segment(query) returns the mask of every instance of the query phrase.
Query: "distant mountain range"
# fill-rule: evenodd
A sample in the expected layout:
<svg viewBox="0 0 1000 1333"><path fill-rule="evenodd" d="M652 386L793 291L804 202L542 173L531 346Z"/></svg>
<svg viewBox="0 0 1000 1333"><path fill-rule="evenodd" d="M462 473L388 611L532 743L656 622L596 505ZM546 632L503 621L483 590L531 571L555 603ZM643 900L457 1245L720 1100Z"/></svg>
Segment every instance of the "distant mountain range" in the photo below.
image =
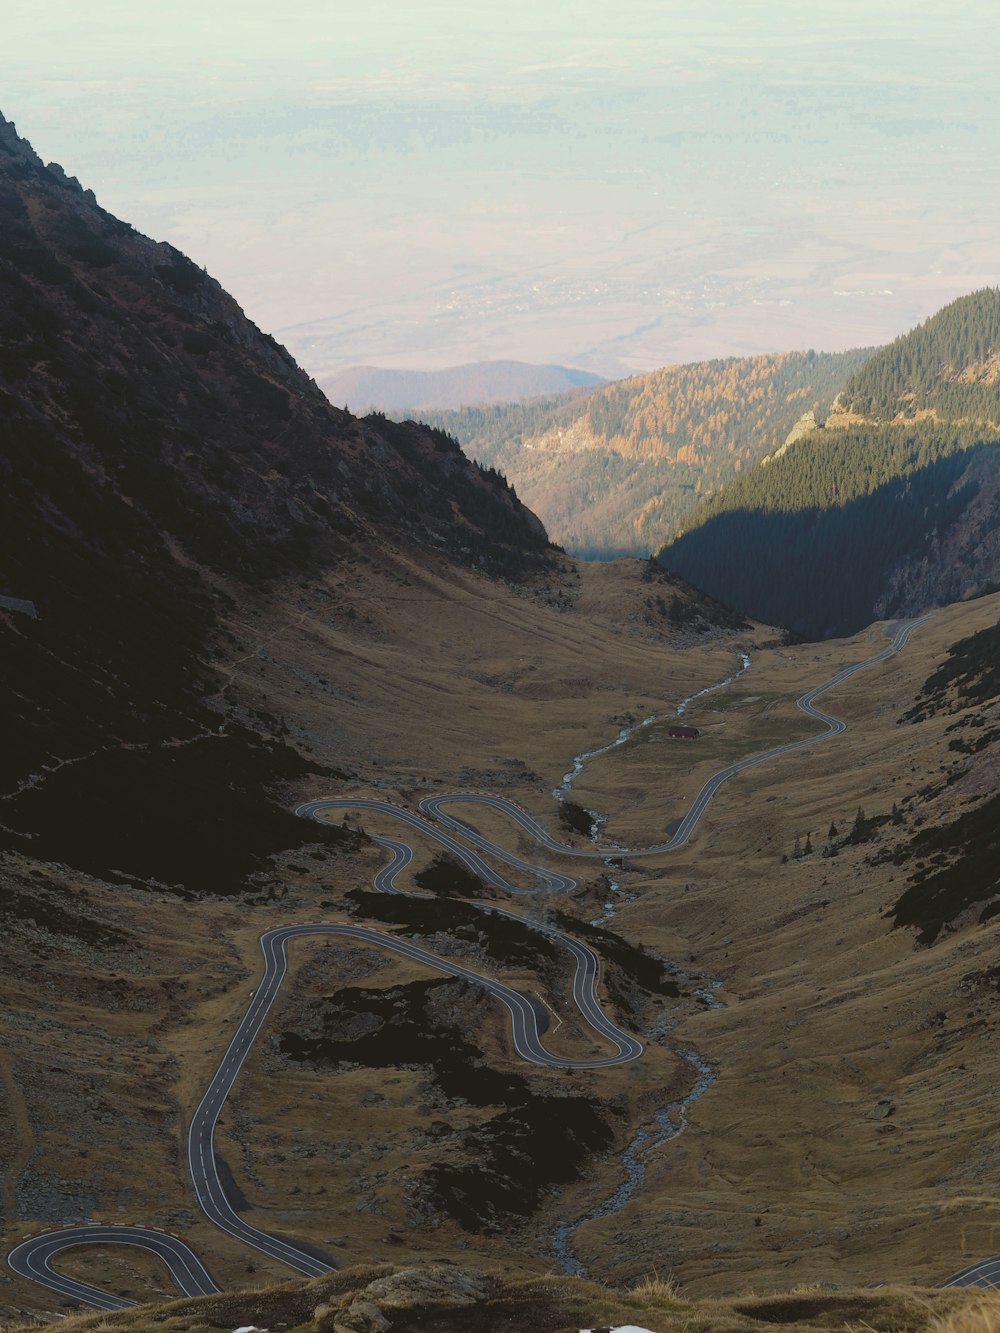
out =
<svg viewBox="0 0 1000 1333"><path fill-rule="evenodd" d="M449 412L421 413L421 419L453 434L472 457L503 472L525 502L542 518L552 538L572 553L600 557L648 553L660 547L674 526L700 499L780 445L805 411L826 409L847 377L871 354L866 349L837 354L796 353L725 359L671 367L607 384L517 404L487 405Z"/></svg>
<svg viewBox="0 0 1000 1333"><path fill-rule="evenodd" d="M465 364L436 371L398 370L358 365L319 379L318 383L332 403L360 413L375 411L390 412L453 409L469 404L518 402L524 399L602 383L602 377L586 371L554 365L535 365L517 361L499 360Z"/></svg>
<svg viewBox="0 0 1000 1333"><path fill-rule="evenodd" d="M986 289L955 301L913 331L874 355L846 381L832 412L780 456L729 483L688 517L679 535L660 554L667 567L749 615L788 626L809 637L851 633L876 618L908 614L975 593L1000 581L1000 290Z"/></svg>

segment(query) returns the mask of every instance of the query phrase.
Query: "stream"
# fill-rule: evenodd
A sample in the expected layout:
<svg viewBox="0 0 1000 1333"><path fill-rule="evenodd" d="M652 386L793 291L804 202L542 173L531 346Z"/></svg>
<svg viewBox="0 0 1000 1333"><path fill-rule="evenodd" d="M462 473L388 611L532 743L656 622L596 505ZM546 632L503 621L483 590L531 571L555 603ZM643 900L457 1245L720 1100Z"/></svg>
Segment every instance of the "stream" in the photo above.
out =
<svg viewBox="0 0 1000 1333"><path fill-rule="evenodd" d="M611 742L575 756L570 770L564 774L562 781L551 793L556 800L563 801L568 798L573 782L579 775L587 761L599 755L610 751L624 744L637 732L665 718L666 714L654 714L621 729L617 738ZM740 678L750 666L750 657L744 652L739 652L740 664L737 670L723 680L702 689L680 701L676 706L675 716L684 716L688 706L695 700L720 689ZM594 814L595 822L603 822L598 815Z"/></svg>
<svg viewBox="0 0 1000 1333"><path fill-rule="evenodd" d="M621 1155L626 1178L607 1199L580 1218L560 1223L553 1234L551 1245L555 1259L564 1272L571 1275L587 1276L587 1270L576 1256L570 1242L571 1235L585 1223L607 1217L622 1209L636 1194L645 1177L647 1159L650 1154L681 1134L687 1125L687 1111L714 1083L716 1076L714 1067L695 1051L681 1047L668 1047L672 1052L689 1065L694 1075L693 1085L683 1096L666 1103L655 1111L651 1120L640 1127ZM713 992L720 983L711 982L707 992L696 993L713 1007L721 1007Z"/></svg>
<svg viewBox="0 0 1000 1333"><path fill-rule="evenodd" d="M615 740L594 749L580 753L573 758L571 769L565 773L561 782L551 793L556 800L565 801L569 797L573 783L582 771L587 761L621 746L638 732L665 718L665 714L653 714L637 722L623 727ZM688 706L695 700L720 689L740 678L750 667L750 659L747 653L741 651L738 655L740 662L737 670L725 678L686 697L676 705L675 716L684 716ZM601 915L589 923L594 926L601 926L614 918L616 909L615 897L621 893L621 884L608 873L608 895ZM596 845L606 818L595 811L587 810L592 819L590 835ZM605 870L610 871L614 864L613 858L604 861Z"/></svg>
<svg viewBox="0 0 1000 1333"><path fill-rule="evenodd" d="M670 1051L689 1065L694 1075L694 1083L684 1095L666 1103L655 1111L651 1120L640 1126L621 1156L626 1178L608 1198L580 1218L560 1223L553 1234L551 1245L553 1254L563 1271L571 1275L586 1276L586 1270L574 1253L570 1240L573 1233L587 1222L607 1217L619 1211L635 1196L645 1177L647 1156L679 1135L687 1125L687 1111L714 1083L716 1074L712 1065L692 1049L666 1046ZM570 769L552 794L559 802L568 799L574 781L588 760L623 745L637 732L663 719L666 715L655 714L622 728L614 741L575 756ZM686 697L676 706L675 716L683 716L691 702L738 680L750 667L749 655L741 651L739 668L729 676ZM590 923L596 927L614 918L616 897L621 891L621 884L608 874L608 899L603 905L603 914ZM711 980L693 994L709 1008L722 1008L716 994L722 981ZM591 838L596 844L606 817L588 809L592 817ZM667 1037L675 1024L668 1016L649 1036L654 1039ZM612 858L603 862L608 871L615 864Z"/></svg>

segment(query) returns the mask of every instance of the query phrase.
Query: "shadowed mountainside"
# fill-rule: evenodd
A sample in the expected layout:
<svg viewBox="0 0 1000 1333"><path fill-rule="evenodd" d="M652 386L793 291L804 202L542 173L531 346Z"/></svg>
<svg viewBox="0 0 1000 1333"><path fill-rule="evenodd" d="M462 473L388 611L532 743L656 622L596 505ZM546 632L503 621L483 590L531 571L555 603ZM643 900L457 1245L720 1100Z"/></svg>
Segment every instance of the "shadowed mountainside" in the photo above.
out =
<svg viewBox="0 0 1000 1333"><path fill-rule="evenodd" d="M916 441L913 431L895 427L883 468L870 456L859 474L866 489L830 500L836 485L828 479L849 467L853 455L868 445L871 427L839 432L810 448L812 468L804 474L791 458L778 460L737 491L735 487L705 510L700 522L663 551L666 567L758 618L785 625L804 637L819 638L854 633L874 618L915 613L929 602L956 600L994 571L989 554L997 548L996 507L977 503L996 494L996 443L975 441L974 432L939 434L938 428L927 427ZM808 485L798 501L788 499L781 485L786 477ZM971 532L967 527L980 506L983 515Z"/></svg>
<svg viewBox="0 0 1000 1333"><path fill-rule="evenodd" d="M695 510L660 556L667 567L744 612L783 624L808 637L851 633L878 616L912 614L992 585L1000 576L1000 379L1000 292L990 289L960 299L876 355L849 380L827 420L753 471L735 479Z"/></svg>
<svg viewBox="0 0 1000 1333"><path fill-rule="evenodd" d="M10 123L0 119L0 522L4 531L0 593L35 603L38 618L0 610L4 663L4 744L0 772L0 822L7 845L102 870L221 888L236 885L269 849L302 839L296 822L260 795L264 783L304 772L303 760L282 744L280 722L261 716L224 719L211 699L219 684L207 665L220 611L270 583L412 545L510 579L547 566L545 531L497 474L469 462L444 433L374 418L361 422L332 406L283 348L249 322L221 286L174 248L145 238L107 212L58 166L46 167ZM225 793L228 813L201 799L207 783ZM183 822L189 836L183 845L166 829L171 820Z"/></svg>

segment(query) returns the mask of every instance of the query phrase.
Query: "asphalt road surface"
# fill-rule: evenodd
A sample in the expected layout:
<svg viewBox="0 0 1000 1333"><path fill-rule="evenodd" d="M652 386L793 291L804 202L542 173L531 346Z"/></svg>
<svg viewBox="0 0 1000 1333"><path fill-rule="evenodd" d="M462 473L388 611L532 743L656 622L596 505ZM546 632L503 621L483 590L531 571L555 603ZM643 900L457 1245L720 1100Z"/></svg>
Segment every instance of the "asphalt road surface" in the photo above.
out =
<svg viewBox="0 0 1000 1333"><path fill-rule="evenodd" d="M392 951L485 989L507 1008L515 1053L530 1063L553 1068L594 1069L627 1063L642 1057L644 1045L618 1027L602 1010L596 992L600 960L586 945L550 927L530 922L529 926L567 948L576 962L571 995L584 1021L614 1048L609 1054L585 1060L553 1055L543 1044L535 1008L529 997L493 978L420 948L406 939L368 927L346 923L320 922L283 926L263 933L259 938L264 960L264 974L216 1069L189 1126L186 1149L188 1173L197 1202L207 1218L239 1243L265 1254L309 1278L332 1271L332 1265L290 1241L253 1226L241 1217L228 1195L214 1147L215 1132L222 1109L280 992L287 970L288 941L309 936L340 936ZM218 1290L191 1248L175 1236L140 1227L109 1225L65 1228L26 1239L7 1256L11 1269L68 1297L106 1309L122 1308L133 1303L58 1274L49 1264L57 1253L81 1244L137 1244L161 1257L182 1295L199 1295ZM408 865L413 854L407 846L390 839L379 839L394 857L375 879L384 892L397 892L393 877ZM500 908L489 906L483 911L512 916Z"/></svg>
<svg viewBox="0 0 1000 1333"><path fill-rule="evenodd" d="M803 694L796 702L800 709L823 724L826 729L813 736L790 742L748 757L720 770L706 781L670 839L659 845L629 850L613 846L584 848L572 847L557 841L530 815L514 803L500 796L473 792L436 794L419 802L419 809L463 836L481 850L523 869L533 869L529 864L502 851L466 823L446 813L444 807L455 802L483 804L504 813L541 847L564 856L603 859L625 857L630 859L666 853L682 846L688 841L716 792L734 776L762 763L827 740L845 731L846 724L815 707L814 702L818 697L858 672L888 659L905 646L913 630L929 618L925 616L887 627L892 636L890 644L875 656L846 666L826 681ZM314 813L324 803L314 802L296 813Z"/></svg>
<svg viewBox="0 0 1000 1333"><path fill-rule="evenodd" d="M147 1227L122 1225L81 1224L46 1232L29 1238L13 1248L7 1256L8 1266L17 1274L35 1281L71 1299L108 1310L130 1307L136 1303L59 1274L49 1266L51 1259L61 1252L78 1246L119 1244L135 1246L151 1252L162 1260L182 1294L191 1296L210 1295L220 1290L190 1246L179 1237Z"/></svg>
<svg viewBox="0 0 1000 1333"><path fill-rule="evenodd" d="M290 1242L259 1229L244 1220L229 1199L214 1148L214 1136L220 1114L282 986L287 970L288 941L304 937L335 935L388 950L485 989L508 1009L515 1052L524 1060L545 1067L580 1069L602 1068L631 1062L643 1055L644 1045L620 1029L603 1013L595 990L600 969L597 957L589 948L549 927L533 927L566 947L577 961L572 994L585 1023L615 1048L612 1053L592 1059L572 1059L550 1053L542 1043L532 1000L500 981L427 951L404 938L361 925L321 922L283 926L263 933L259 939L264 959L264 974L208 1086L190 1124L187 1141L187 1168L197 1202L208 1219L236 1240L291 1267L304 1276L315 1277L331 1271L332 1265Z"/></svg>
<svg viewBox="0 0 1000 1333"><path fill-rule="evenodd" d="M941 1285L946 1288L973 1286L981 1288L990 1288L1000 1284L1000 1254L976 1262L956 1274Z"/></svg>
<svg viewBox="0 0 1000 1333"><path fill-rule="evenodd" d="M228 1197L213 1144L219 1117L276 999L286 976L288 942L306 936L338 936L386 949L485 989L508 1010L514 1049L522 1059L542 1066L577 1069L601 1068L633 1062L643 1054L643 1044L608 1019L598 1000L599 959L587 946L561 932L492 905L475 904L484 912L506 915L551 938L574 957L573 1000L584 1022L613 1049L592 1059L571 1059L551 1053L543 1044L534 1005L528 997L497 980L422 949L403 938L364 926L333 922L293 924L264 932L260 938L265 972L190 1122L186 1146L187 1168L195 1198L206 1217L235 1240L312 1278L331 1271L331 1265L312 1251L246 1223ZM800 697L797 706L826 726L818 735L776 747L728 766L708 779L669 841L654 847L627 850L615 847L573 848L554 840L526 811L502 796L479 793L438 794L420 802L420 813L387 802L363 798L338 798L304 803L295 813L319 820L335 809L369 810L389 815L442 846L483 881L511 894L529 891L506 880L484 856L530 876L548 893L566 892L577 886L571 876L532 864L488 840L471 825L444 810L452 802L483 804L503 813L547 851L566 857L591 858L655 856L678 848L688 841L713 796L726 781L752 766L831 738L846 729L845 723L815 708L815 699L856 672L885 660L904 647L913 629L927 617L887 627L893 639L879 655L847 666ZM46 1232L26 1239L8 1253L10 1269L74 1300L111 1310L132 1303L58 1274L49 1263L61 1251L84 1244L138 1245L160 1257L183 1295L201 1295L219 1290L195 1253L181 1238L146 1227L91 1224ZM377 837L392 859L374 878L377 890L398 893L395 880L412 860L413 850L400 839ZM991 1285L1000 1278L1000 1258L981 1261L953 1277L946 1285Z"/></svg>

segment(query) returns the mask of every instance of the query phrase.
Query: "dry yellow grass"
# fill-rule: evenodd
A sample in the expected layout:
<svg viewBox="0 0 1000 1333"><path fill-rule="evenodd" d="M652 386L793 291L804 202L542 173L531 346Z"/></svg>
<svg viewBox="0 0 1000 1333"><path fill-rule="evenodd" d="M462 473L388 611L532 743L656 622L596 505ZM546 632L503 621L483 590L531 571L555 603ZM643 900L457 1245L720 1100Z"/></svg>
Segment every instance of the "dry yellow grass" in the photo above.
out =
<svg viewBox="0 0 1000 1333"><path fill-rule="evenodd" d="M290 719L293 737L317 757L384 790L404 792L511 783L528 795L544 793L559 780L571 755L615 737L621 713L668 712L684 696L729 674L737 663L736 646L755 634L726 635L689 650L650 638L639 617L650 588L641 582L642 562L625 560L608 567L580 565L580 588L566 610L554 611L541 594L513 593L466 571L428 566L423 556L420 565L393 565L390 574L361 566L333 578L317 594L289 588L231 626L243 643L233 650L235 686L242 696ZM314 783L307 794L322 794L323 783Z"/></svg>
<svg viewBox="0 0 1000 1333"><path fill-rule="evenodd" d="M384 1326L371 1322L382 1310L387 1323L427 1333L488 1333L499 1326L511 1333L575 1333L580 1329L632 1324L664 1333L747 1333L777 1326L794 1333L820 1329L851 1333L994 1333L998 1301L972 1291L938 1292L928 1289L821 1289L705 1300L681 1299L660 1280L619 1291L581 1279L552 1275L526 1276L509 1267L484 1270L459 1266L416 1269L381 1265L350 1269L327 1278L113 1312L70 1316L59 1325L67 1333L193 1333L253 1323L262 1328L288 1328L300 1333L324 1333ZM2 1326L0 1333L27 1333L40 1325L28 1322ZM428 1281L440 1285L442 1300L426 1299ZM377 1305L391 1287L391 1304ZM449 1303L448 1288L456 1293Z"/></svg>
<svg viewBox="0 0 1000 1333"><path fill-rule="evenodd" d="M1000 1203L993 1193L993 1088L997 1081L991 1008L977 1001L966 978L996 961L995 924L963 930L929 950L915 950L910 932L893 932L884 916L906 882L899 869L865 863L890 838L825 859L819 854L831 819L848 828L859 804L870 813L886 812L956 759L948 750L947 716L915 727L895 725L948 642L996 620L998 598L941 611L892 662L841 687L822 704L851 722L851 731L830 744L744 774L721 792L691 846L663 864L664 878L646 878L638 867L626 883L639 898L621 907L619 928L675 957L687 951L722 980L726 1008L686 1020L676 1034L714 1062L719 1080L692 1112L689 1130L652 1163L643 1199L615 1218L586 1226L578 1235L582 1259L624 1278L644 1257L673 1266L693 1292L721 1291L752 1275L772 1285L800 1280L877 1281L899 1277L940 1281L975 1256L993 1253L1000 1238ZM875 632L853 644L807 645L754 663L767 686L785 678L791 691L876 647ZM921 811L930 820L945 816L963 797L957 783ZM783 867L780 857L811 830L815 856ZM636 787L653 786L652 760L638 747ZM881 1120L879 1100L887 1098L896 1111ZM601 783L598 759L590 781Z"/></svg>
<svg viewBox="0 0 1000 1333"><path fill-rule="evenodd" d="M639 1301L649 1305L656 1303L676 1303L681 1297L680 1287L671 1274L663 1277L654 1272L631 1284L628 1289L629 1295Z"/></svg>
<svg viewBox="0 0 1000 1333"><path fill-rule="evenodd" d="M996 1333L1000 1328L1000 1293L993 1291L971 1293L967 1304L956 1310L934 1317L929 1324L929 1333Z"/></svg>
<svg viewBox="0 0 1000 1333"><path fill-rule="evenodd" d="M852 725L837 741L745 773L722 791L687 849L627 871L614 930L724 982L720 1011L691 1006L672 1015L680 1025L637 1066L590 1075L532 1075L616 1103L620 1144L677 1090L679 1063L664 1047L676 1043L701 1051L719 1073L680 1137L648 1156L643 1190L623 1212L581 1228L574 1243L593 1274L627 1286L643 1273L671 1271L694 1300L755 1286L776 1290L801 1282L935 1281L1000 1244L1000 1198L993 1197L994 1089L1000 1075L992 1015L965 992L968 974L993 964L995 928L966 930L921 953L883 918L901 887L901 872L865 865L866 847L823 860L818 849L830 821L890 808L950 760L946 718L910 728L895 723L949 642L995 620L1000 598L940 611L890 663L854 678L823 703ZM319 593L290 588L244 623L234 673L245 698L288 718L296 744L349 776L304 782L287 800L353 792L413 801L432 789L501 787L555 830L551 789L576 752L613 738L625 713L668 712L679 698L731 671L742 635L687 649L654 643L632 618L645 593L632 566L584 573L576 610L561 612L456 571L399 570L393 584L363 568ZM281 903L184 902L49 871L94 919L124 925L125 944L105 952L17 927L1 941L4 1048L26 1097L40 1167L57 1178L94 1187L93 1217L162 1223L186 1231L222 1283L246 1281L247 1255L195 1215L181 1168L180 1132L259 973L258 931L284 921L343 916L343 893L368 884L383 855L372 849L288 871ZM239 1114L226 1113L219 1142L260 1223L334 1248L343 1259L397 1258L391 1234L418 1260L498 1259L543 1274L554 1223L586 1214L621 1181L619 1153L609 1153L525 1226L493 1237L466 1233L447 1221L430 1233L408 1221L403 1184L422 1164L419 1132L426 1119L414 1072L278 1070L264 1041L238 1084ZM845 643L752 649L753 668L726 699L709 696L689 716L712 735L710 759L693 747L643 742L592 761L574 794L609 815L612 835L649 842L676 811L664 786L689 799L703 772L792 726L791 699L838 668L885 645L879 629ZM332 989L355 954L309 941L294 946L287 1001ZM81 1251L66 1267L140 1300L162 1277ZM511 1067L504 1015L484 1005L469 1023L488 1062ZM358 985L389 985L426 975L409 964L379 957ZM20 1281L8 1289L13 1309L56 1309L57 1300ZM12 1117L0 1127L2 1164L17 1168L25 1149ZM356 1161L309 1158L310 1150L345 1139L358 1145ZM378 1194L382 1214L355 1212L352 1175ZM508 821L476 811L482 831L511 846ZM816 856L782 866L781 856L810 831ZM731 1307L703 1327L760 1327ZM925 808L936 819L961 795L959 783ZM302 1159L299 1194L289 1193L288 1163ZM485 1112L464 1106L455 1123L472 1124ZM34 976L43 971L50 987L41 1008ZM873 1114L882 1097L897 1109L883 1120ZM284 1276L259 1259L260 1281ZM142 1173L122 1173L121 1160L142 1161ZM597 890L575 910L591 916ZM555 1034L575 1051L579 1033ZM530 969L507 978L531 986ZM27 866L8 872L30 886ZM670 1006L649 1007L649 1025ZM8 1243L26 1228L8 1222ZM399 832L373 818L371 831Z"/></svg>

